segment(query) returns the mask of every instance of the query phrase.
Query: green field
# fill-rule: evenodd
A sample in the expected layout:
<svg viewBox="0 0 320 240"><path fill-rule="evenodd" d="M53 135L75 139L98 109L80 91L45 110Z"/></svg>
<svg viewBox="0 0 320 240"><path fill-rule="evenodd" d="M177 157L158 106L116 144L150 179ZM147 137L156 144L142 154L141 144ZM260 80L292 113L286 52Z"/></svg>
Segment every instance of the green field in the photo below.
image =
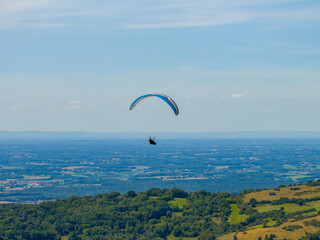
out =
<svg viewBox="0 0 320 240"><path fill-rule="evenodd" d="M317 211L320 211L320 200L316 201L313 201L305 204L311 207L311 208L315 208Z"/></svg>
<svg viewBox="0 0 320 240"><path fill-rule="evenodd" d="M285 178L291 178L292 180L303 179L301 178L311 177L308 175L294 175L292 176L288 176Z"/></svg>
<svg viewBox="0 0 320 240"><path fill-rule="evenodd" d="M291 203L287 203L279 205L272 205L268 204L262 205L257 205L257 207L255 209L260 212L266 212L274 210L280 210L281 207L283 207L285 213L294 213L294 212L307 210L313 208L314 208L318 211L320 211L320 200L316 201L315 201L307 203L306 204L301 206L297 204Z"/></svg>
<svg viewBox="0 0 320 240"><path fill-rule="evenodd" d="M312 217L317 215L317 211L311 211L313 212L309 212L301 214L303 216L307 216Z"/></svg>
<svg viewBox="0 0 320 240"><path fill-rule="evenodd" d="M269 221L266 223L266 226L270 227L275 225L276 223L276 221L274 221L270 218L265 218ZM256 229L263 228L263 224L259 224L261 225L257 225L249 228L247 229Z"/></svg>
<svg viewBox="0 0 320 240"><path fill-rule="evenodd" d="M174 198L174 200L170 201L169 200L169 204L172 204L174 206L178 206L181 210L183 207L183 206L187 204L187 202L185 198Z"/></svg>
<svg viewBox="0 0 320 240"><path fill-rule="evenodd" d="M280 210L281 207L285 208L284 209L283 211L286 213L292 213L294 212L307 210L311 208L313 208L309 205L305 205L299 206L298 204L290 203L284 203L286 204L276 205L268 205L270 204L262 205L258 205L255 209L259 212L266 212L276 210Z"/></svg>
<svg viewBox="0 0 320 240"><path fill-rule="evenodd" d="M230 204L231 210L232 211L229 218L229 222L230 222L235 224L243 221L247 219L248 216L244 214L239 215L240 210L237 205L238 204Z"/></svg>
<svg viewBox="0 0 320 240"><path fill-rule="evenodd" d="M74 177L84 178L88 178L89 176L84 174L76 173L78 172L66 171L62 171L64 172L60 172L67 175L70 175Z"/></svg>

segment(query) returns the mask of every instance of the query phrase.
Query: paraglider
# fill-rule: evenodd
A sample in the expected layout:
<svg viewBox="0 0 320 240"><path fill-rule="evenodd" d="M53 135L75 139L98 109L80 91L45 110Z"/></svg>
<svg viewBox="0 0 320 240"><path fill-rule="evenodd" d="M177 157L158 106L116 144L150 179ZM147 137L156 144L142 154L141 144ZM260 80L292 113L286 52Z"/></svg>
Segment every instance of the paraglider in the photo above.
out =
<svg viewBox="0 0 320 240"><path fill-rule="evenodd" d="M155 136L152 140L151 136L149 139L149 143L152 145L156 145L156 142L153 140L155 140Z"/></svg>
<svg viewBox="0 0 320 240"><path fill-rule="evenodd" d="M141 101L149 97L157 97L161 99L169 105L173 111L176 116L179 114L179 110L177 105L174 101L173 99L168 96L164 94L156 93L152 93L154 94L149 94L143 95L134 100L129 109L130 111L134 109ZM150 136L149 141L149 143L152 145L156 145L155 138L154 136L153 140Z"/></svg>
<svg viewBox="0 0 320 240"><path fill-rule="evenodd" d="M174 111L175 115L177 115L179 114L179 110L177 105L176 104L173 100L173 99L166 95L158 93L153 93L155 94L148 94L141 96L134 100L129 109L130 110L134 109L136 105L142 101L143 100L149 97L157 97L161 99L167 103L172 109Z"/></svg>

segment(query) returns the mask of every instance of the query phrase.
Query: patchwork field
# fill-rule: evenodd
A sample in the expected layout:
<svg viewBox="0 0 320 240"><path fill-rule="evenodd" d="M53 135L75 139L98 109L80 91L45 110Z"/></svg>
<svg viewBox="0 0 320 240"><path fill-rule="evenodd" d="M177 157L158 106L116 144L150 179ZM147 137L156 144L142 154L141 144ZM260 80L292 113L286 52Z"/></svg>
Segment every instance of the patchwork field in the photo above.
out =
<svg viewBox="0 0 320 240"><path fill-rule="evenodd" d="M311 186L305 185L291 186L254 192L245 195L244 200L250 210L256 212L256 216L260 216L261 221L253 224L247 221L253 213L245 212L245 214L241 210L243 204L239 205L235 204L230 204L231 213L229 217L229 222L233 224L242 224L247 227L241 231L227 234L218 238L220 240L232 240L236 239L241 240L245 240L250 239L254 240L271 239L282 239L300 240L301 238L308 239L320 239L318 238L303 238L308 236L308 234L317 234L320 230L320 200L318 200L320 196L320 186ZM256 204L251 205L250 201L253 197L257 202ZM269 203L261 203L261 201L269 201ZM280 200L278 202L274 200Z"/></svg>

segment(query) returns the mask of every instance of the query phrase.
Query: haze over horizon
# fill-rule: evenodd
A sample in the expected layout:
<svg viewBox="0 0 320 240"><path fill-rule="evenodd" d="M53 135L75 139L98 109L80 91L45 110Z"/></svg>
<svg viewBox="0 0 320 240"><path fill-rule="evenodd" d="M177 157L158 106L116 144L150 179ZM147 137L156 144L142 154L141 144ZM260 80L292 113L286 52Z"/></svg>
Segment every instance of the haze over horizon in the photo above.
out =
<svg viewBox="0 0 320 240"><path fill-rule="evenodd" d="M117 132L135 131L148 132L201 132L224 131L320 131L320 56L320 2L315 0L251 1L220 0L194 1L186 0L144 1L80 1L52 0L12 1L0 0L0 131L62 131ZM158 99L153 99L143 102L132 111L128 110L132 101L140 95L154 92L164 93L174 98L180 109L180 114L176 117L169 108Z"/></svg>

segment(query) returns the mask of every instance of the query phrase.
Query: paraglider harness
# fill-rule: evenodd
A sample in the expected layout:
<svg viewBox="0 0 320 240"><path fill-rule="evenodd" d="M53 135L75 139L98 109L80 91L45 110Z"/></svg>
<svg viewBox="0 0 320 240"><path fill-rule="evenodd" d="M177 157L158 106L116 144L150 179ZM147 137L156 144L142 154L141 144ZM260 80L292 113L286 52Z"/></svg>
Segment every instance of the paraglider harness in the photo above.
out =
<svg viewBox="0 0 320 240"><path fill-rule="evenodd" d="M155 136L152 140L151 136L149 139L149 143L152 145L156 145L156 142L153 140L155 140Z"/></svg>

